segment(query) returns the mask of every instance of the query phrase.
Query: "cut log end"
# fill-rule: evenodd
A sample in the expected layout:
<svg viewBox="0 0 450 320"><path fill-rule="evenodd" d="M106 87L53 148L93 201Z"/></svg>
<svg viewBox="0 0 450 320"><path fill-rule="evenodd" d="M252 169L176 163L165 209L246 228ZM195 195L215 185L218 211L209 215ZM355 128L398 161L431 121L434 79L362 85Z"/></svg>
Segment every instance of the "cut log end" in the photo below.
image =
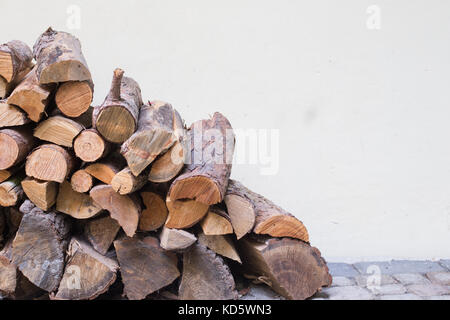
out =
<svg viewBox="0 0 450 320"><path fill-rule="evenodd" d="M18 156L19 154L19 147L17 141L16 141L9 135L5 133L1 132L0 133L0 150L2 150L2 155L0 158L0 169L7 169L15 164Z"/></svg>
<svg viewBox="0 0 450 320"><path fill-rule="evenodd" d="M226 204L228 211L237 239L240 239L252 230L254 226L255 222L255 213L253 207L249 201L242 197L235 195L226 195L224 200Z"/></svg>
<svg viewBox="0 0 450 320"><path fill-rule="evenodd" d="M71 185L68 181L64 181L64 182L60 184L57 198L56 203L56 210L63 213L67 214L77 219L87 219L97 215L102 211L102 208L94 202L92 198L88 194L82 193L77 192L73 190Z"/></svg>
<svg viewBox="0 0 450 320"><path fill-rule="evenodd" d="M138 176L134 176L129 168L130 167L126 167L116 174L111 181L111 185L114 190L115 191L122 195L129 194L136 191L140 189L147 183L148 179L146 174L142 174Z"/></svg>
<svg viewBox="0 0 450 320"><path fill-rule="evenodd" d="M48 181L41 181L31 178L27 178L22 181L22 187L25 193L30 200L39 208L46 211L53 206L56 202L56 198L58 191L58 185L56 182Z"/></svg>
<svg viewBox="0 0 450 320"><path fill-rule="evenodd" d="M86 81L91 79L91 75L89 70L86 65L77 60L64 60L52 64L44 68L40 68L39 82L41 84L45 84L62 82L73 81Z"/></svg>
<svg viewBox="0 0 450 320"><path fill-rule="evenodd" d="M299 239L305 242L309 242L309 235L307 230L303 223L294 217L290 216L282 215L278 215L270 218L260 223L255 227L253 231L257 234L266 234L275 237L290 237L294 238Z"/></svg>
<svg viewBox="0 0 450 320"><path fill-rule="evenodd" d="M187 199L183 200L178 200L172 201L169 197L166 199L166 203L169 213L165 226L168 228L181 229L190 228L198 222L207 214L209 207L208 205L192 200Z"/></svg>
<svg viewBox="0 0 450 320"><path fill-rule="evenodd" d="M55 101L57 106L61 112L65 115L69 117L77 117L81 115L89 108L93 98L93 92L90 84L86 81L71 81L63 83L61 86L59 86L55 96Z"/></svg>
<svg viewBox="0 0 450 320"><path fill-rule="evenodd" d="M176 180L172 186L170 192L170 198L174 200L183 199L192 199L205 204L210 205L215 204L221 202L222 196L220 191L216 183L210 179L206 177L202 176L195 176L184 179Z"/></svg>
<svg viewBox="0 0 450 320"><path fill-rule="evenodd" d="M22 197L23 195L23 190L20 184L22 179L23 178L15 177L1 183L0 184L0 206L4 207L8 207L15 206Z"/></svg>
<svg viewBox="0 0 450 320"><path fill-rule="evenodd" d="M93 162L98 160L103 157L107 153L109 149L109 145L99 134L96 130L88 129L83 131L75 138L74 145L75 154L82 160L86 162Z"/></svg>
<svg viewBox="0 0 450 320"><path fill-rule="evenodd" d="M82 193L89 192L89 191L93 186L93 178L89 173L82 169L80 169L73 173L71 179L71 185L73 190L77 192Z"/></svg>
<svg viewBox="0 0 450 320"><path fill-rule="evenodd" d="M148 180L154 183L160 183L167 182L171 180L180 172L184 165L184 151L180 142L177 141L167 152L158 158L152 163L149 174Z"/></svg>
<svg viewBox="0 0 450 320"><path fill-rule="evenodd" d="M221 210L215 209L210 209L207 214L200 223L200 224L205 235L218 235L233 234L233 228L230 219L226 213Z"/></svg>
<svg viewBox="0 0 450 320"><path fill-rule="evenodd" d="M58 145L71 148L73 145L74 138L85 128L75 121L61 116L53 116L39 123L34 132L34 136L42 140L54 143Z"/></svg>
<svg viewBox="0 0 450 320"><path fill-rule="evenodd" d="M30 128L21 127L17 129L4 129L0 130L0 148L1 152L0 163L0 170L7 169L15 165L24 160L28 153L30 152L34 145L34 140L31 134Z"/></svg>
<svg viewBox="0 0 450 320"><path fill-rule="evenodd" d="M198 239L194 235L184 230L173 229L167 228L163 228L160 234L160 244L163 249L171 251L174 250L179 251L184 250L193 244Z"/></svg>
<svg viewBox="0 0 450 320"><path fill-rule="evenodd" d="M0 100L0 127L7 127L20 126L29 123L30 121L24 112L19 108L15 106L9 104L4 100ZM1 77L0 80L0 97L2 97L1 88Z"/></svg>
<svg viewBox="0 0 450 320"><path fill-rule="evenodd" d="M128 110L120 105L110 106L101 111L100 112L97 119L96 126L97 129L104 138L108 141L114 143L121 143L128 139L136 130L136 120Z"/></svg>
<svg viewBox="0 0 450 320"><path fill-rule="evenodd" d="M168 210L165 202L163 198L158 194L153 192L145 191L140 193L143 201L144 206L139 223L139 229L142 231L152 231L156 230L162 226L165 222L167 218L168 214Z"/></svg>

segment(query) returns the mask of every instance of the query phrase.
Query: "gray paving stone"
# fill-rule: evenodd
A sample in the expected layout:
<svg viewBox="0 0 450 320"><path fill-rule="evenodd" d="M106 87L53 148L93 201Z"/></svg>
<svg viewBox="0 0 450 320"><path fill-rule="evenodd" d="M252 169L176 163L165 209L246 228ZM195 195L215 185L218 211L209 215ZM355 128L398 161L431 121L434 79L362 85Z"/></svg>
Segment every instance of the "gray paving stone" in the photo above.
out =
<svg viewBox="0 0 450 320"><path fill-rule="evenodd" d="M414 284L406 287L408 292L411 293L424 297L438 296L450 294L450 287L443 286L435 284L426 285L422 284Z"/></svg>
<svg viewBox="0 0 450 320"><path fill-rule="evenodd" d="M382 300L422 300L422 298L421 297L414 294L406 293L408 294L392 295L388 295L380 296L379 299Z"/></svg>
<svg viewBox="0 0 450 320"><path fill-rule="evenodd" d="M323 289L321 295L316 298L324 297L330 300L370 300L375 298L367 289L356 286L345 286L343 287L335 287L327 288Z"/></svg>
<svg viewBox="0 0 450 320"><path fill-rule="evenodd" d="M402 284L404 285L419 284L431 284L431 283L426 277L421 274L417 273L399 273L401 274L397 274L393 275L394 278Z"/></svg>
<svg viewBox="0 0 450 320"><path fill-rule="evenodd" d="M329 272L333 277L337 276L350 277L354 277L360 274L359 273L353 266L354 265L343 263L328 263Z"/></svg>
<svg viewBox="0 0 450 320"><path fill-rule="evenodd" d="M363 262L354 264L355 268L362 274L368 274L367 269L371 266L377 266L380 268L381 274L386 274L390 275L402 273L416 273L439 272L446 271L444 267L439 264L439 263L431 261L425 261L403 260L393 260L388 262Z"/></svg>
<svg viewBox="0 0 450 320"><path fill-rule="evenodd" d="M434 296L426 297L426 300L450 300L450 295L445 295L441 296Z"/></svg>
<svg viewBox="0 0 450 320"><path fill-rule="evenodd" d="M450 286L450 272L429 272L431 273L427 273L427 277L434 283L442 285Z"/></svg>
<svg viewBox="0 0 450 320"><path fill-rule="evenodd" d="M378 295L400 295L406 293L406 289L403 285L399 284L387 284L389 285L384 285L376 287L370 287L367 289L373 293L373 294Z"/></svg>
<svg viewBox="0 0 450 320"><path fill-rule="evenodd" d="M352 286L356 284L356 281L352 278L345 277L339 276L334 276L332 282L332 287L341 286Z"/></svg>
<svg viewBox="0 0 450 320"><path fill-rule="evenodd" d="M450 260L440 260L440 264L446 268L450 271Z"/></svg>
<svg viewBox="0 0 450 320"><path fill-rule="evenodd" d="M263 285L252 285L249 292L245 295L240 298L240 300L284 300L284 298L280 296L268 287L269 286Z"/></svg>
<svg viewBox="0 0 450 320"><path fill-rule="evenodd" d="M367 287L368 282L370 282L368 285L373 284L372 279L373 275L360 275L355 277L355 280L358 286ZM379 285L397 284L396 283L398 282L391 276L382 274L381 277Z"/></svg>

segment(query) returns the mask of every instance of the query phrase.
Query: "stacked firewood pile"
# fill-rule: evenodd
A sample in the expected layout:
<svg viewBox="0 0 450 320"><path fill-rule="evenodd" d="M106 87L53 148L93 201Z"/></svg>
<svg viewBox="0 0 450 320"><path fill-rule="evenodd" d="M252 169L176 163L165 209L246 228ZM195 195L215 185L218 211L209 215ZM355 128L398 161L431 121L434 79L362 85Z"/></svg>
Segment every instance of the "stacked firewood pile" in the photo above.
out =
<svg viewBox="0 0 450 320"><path fill-rule="evenodd" d="M195 122L187 129L177 111L168 103L157 101L144 103L138 83L118 68L114 72L110 91L101 105L92 107L94 85L78 39L68 33L55 31L50 28L39 37L32 50L22 41L12 41L0 46L0 188L0 294L11 299L90 299L99 298L235 299L246 290L236 286L236 278L265 283L287 299L305 299L332 282L327 266L319 251L310 245L308 233L302 222L264 197L251 191L237 181L229 179L235 140L231 124L221 113L215 113L212 118Z"/></svg>

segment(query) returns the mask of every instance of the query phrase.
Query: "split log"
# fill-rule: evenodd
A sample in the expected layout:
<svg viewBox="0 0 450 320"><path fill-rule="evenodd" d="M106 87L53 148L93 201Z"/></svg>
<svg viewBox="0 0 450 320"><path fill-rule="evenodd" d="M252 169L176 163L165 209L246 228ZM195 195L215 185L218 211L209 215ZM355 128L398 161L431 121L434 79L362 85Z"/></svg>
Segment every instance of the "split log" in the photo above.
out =
<svg viewBox="0 0 450 320"><path fill-rule="evenodd" d="M8 169L0 170L0 183L5 181L10 178L15 174L20 171L23 167L23 165L21 164L16 166L15 166Z"/></svg>
<svg viewBox="0 0 450 320"><path fill-rule="evenodd" d="M51 142L58 145L71 148L73 145L74 138L85 128L75 121L61 116L53 116L39 123L34 132L34 136L42 140L46 141Z"/></svg>
<svg viewBox="0 0 450 320"><path fill-rule="evenodd" d="M184 166L185 158L185 151L183 147L183 143L177 140L168 151L154 160L151 166L148 178L148 180L154 183L160 183L167 182L171 180L177 176Z"/></svg>
<svg viewBox="0 0 450 320"><path fill-rule="evenodd" d="M96 251L97 251L103 255L107 253L113 242L120 228L120 226L115 219L113 219L108 215L88 220L84 227L84 234L87 239Z"/></svg>
<svg viewBox="0 0 450 320"><path fill-rule="evenodd" d="M183 124L179 114L170 104L157 101L145 105L140 108L139 119L137 131L128 139L122 144L121 151L134 175L138 175L161 153L169 149L179 138L184 132Z"/></svg>
<svg viewBox="0 0 450 320"><path fill-rule="evenodd" d="M90 195L93 199L100 207L109 212L111 217L117 221L128 236L130 237L134 236L138 226L139 218L141 211L140 201L133 196L135 195L120 195L113 190L111 186L107 185L98 185L91 189Z"/></svg>
<svg viewBox="0 0 450 320"><path fill-rule="evenodd" d="M9 104L4 100L0 100L0 127L6 127L21 126L26 124L30 122L30 121L24 112L19 108L15 106Z"/></svg>
<svg viewBox="0 0 450 320"><path fill-rule="evenodd" d="M312 296L324 286L331 286L332 279L325 261L321 256L320 251L316 248L296 239L282 238L283 239L268 238L261 239L257 238L247 237L238 242L241 256L245 267L249 274L255 274L262 281L271 286L274 291L289 299L302 300Z"/></svg>
<svg viewBox="0 0 450 320"><path fill-rule="evenodd" d="M0 76L4 78L8 83L14 82L23 72L25 70L29 70L32 65L32 60L33 58L31 50L28 45L21 41L14 40L0 46Z"/></svg>
<svg viewBox="0 0 450 320"><path fill-rule="evenodd" d="M35 149L27 158L25 168L26 174L31 177L41 180L50 181L54 181L60 183L64 181L73 170L77 162L75 158L66 150L58 145L50 144L44 144Z"/></svg>
<svg viewBox="0 0 450 320"><path fill-rule="evenodd" d="M102 211L102 208L96 204L92 198L87 194L77 192L73 190L71 185L68 181L64 181L64 182L60 184L57 198L56 203L56 210L63 213L67 214L77 219L87 219L92 217L98 214Z"/></svg>
<svg viewBox="0 0 450 320"><path fill-rule="evenodd" d="M75 154L82 160L86 162L93 162L98 160L102 158L108 154L111 149L111 144L103 139L96 129L85 129L75 138L74 145Z"/></svg>
<svg viewBox="0 0 450 320"><path fill-rule="evenodd" d="M85 59L82 53L81 45L78 39L69 33L55 31L49 27L37 40L33 47L33 56L37 62L36 69L37 77L41 84L66 82L69 81L80 81L91 80L91 75Z"/></svg>
<svg viewBox="0 0 450 320"><path fill-rule="evenodd" d="M59 110L65 115L73 118L81 116L90 106L93 99L93 85L92 81L69 81L60 85L57 90L55 96L55 102Z"/></svg>
<svg viewBox="0 0 450 320"><path fill-rule="evenodd" d="M56 202L56 197L58 193L58 183L51 181L42 181L27 177L27 178L22 181L22 187L25 193L30 200L39 208L44 211L46 211L53 206Z"/></svg>
<svg viewBox="0 0 450 320"><path fill-rule="evenodd" d="M96 251L87 243L77 238L73 238L69 246L68 253L68 257L64 274L57 292L55 296L51 296L52 299L61 300L91 300L106 292L115 281L118 268L118 264L116 260L102 255Z"/></svg>
<svg viewBox="0 0 450 320"><path fill-rule="evenodd" d="M220 235L231 234L233 233L233 229L230 218L226 212L220 208L216 206L211 206L206 216L201 220L200 224L203 231L206 235Z"/></svg>
<svg viewBox="0 0 450 320"><path fill-rule="evenodd" d="M112 180L116 174L122 170L126 164L125 160L119 154L113 153L108 157L100 162L93 163L85 167L85 171L95 178L106 184L111 184Z"/></svg>
<svg viewBox="0 0 450 320"><path fill-rule="evenodd" d="M235 282L229 268L225 263L222 258L201 244L195 244L188 249L183 255L183 270L181 282L179 290L179 298L182 300L226 300L237 299L238 295L235 289Z"/></svg>
<svg viewBox="0 0 450 320"><path fill-rule="evenodd" d="M110 91L102 105L95 108L93 114L93 123L102 136L107 140L113 143L122 143L130 137L136 130L138 122L139 110L143 104L140 87L133 79L123 76L124 71L120 69L115 69Z"/></svg>
<svg viewBox="0 0 450 320"><path fill-rule="evenodd" d="M203 203L192 200L186 199L173 201L167 196L166 203L169 213L165 225L168 228L183 229L191 227L201 220L208 212L209 206Z"/></svg>
<svg viewBox="0 0 450 320"><path fill-rule="evenodd" d="M0 78L0 98L3 99L9 96L14 89L16 88L19 83L21 83L28 74L33 68L33 64L31 64L29 68L25 69L19 73L19 75L14 78L12 82L7 82L1 75Z"/></svg>
<svg viewBox="0 0 450 320"><path fill-rule="evenodd" d="M35 285L48 292L52 292L57 289L63 274L65 253L67 247L70 228L69 221L62 215L52 212L44 213L41 209L34 207L28 212L24 214L17 234L13 242L12 257L12 261L29 280ZM23 204L20 209L25 210Z"/></svg>
<svg viewBox="0 0 450 320"><path fill-rule="evenodd" d="M0 206L7 207L15 206L23 197L23 190L21 186L21 182L25 176L22 175L17 175L5 181L0 184Z"/></svg>
<svg viewBox="0 0 450 320"><path fill-rule="evenodd" d="M23 161L34 146L35 141L31 133L31 129L27 127L21 127L13 129L0 129L0 149L2 153L0 160L0 169L2 170L7 169Z"/></svg>
<svg viewBox="0 0 450 320"><path fill-rule="evenodd" d="M39 122L43 114L53 95L53 92L56 87L55 84L40 85L36 75L36 66L26 76L20 84L19 83L8 98L6 103L16 105L25 111L30 119L35 122Z"/></svg>
<svg viewBox="0 0 450 320"><path fill-rule="evenodd" d="M129 194L141 189L147 183L148 179L148 175L146 171L141 174L137 176L133 175L133 174L128 166L123 169L116 174L111 181L111 185L114 190L115 191L122 195Z"/></svg>
<svg viewBox="0 0 450 320"><path fill-rule="evenodd" d="M121 271L122 279L124 286L124 292L129 299L134 300L140 300L152 293L171 284L176 279L180 276L177 266L177 259L175 254L163 250L158 244L158 240L152 237L147 237L141 240L134 238L129 238L113 241L116 251Z"/></svg>
<svg viewBox="0 0 450 320"><path fill-rule="evenodd" d="M210 205L221 202L224 198L231 170L231 163L234 150L235 137L229 122L222 114L216 112L212 119L195 122L191 127L189 133L191 145L191 157L183 172L173 182L169 191L169 195L172 200L185 199L193 199L199 202Z"/></svg>
<svg viewBox="0 0 450 320"><path fill-rule="evenodd" d="M309 236L306 228L301 221L295 218L294 216L257 193L251 191L238 182L230 179L225 201L231 221L238 239L242 238L245 234L249 232L253 229L253 232L257 234L267 234L274 237L290 237L299 239L309 243Z"/></svg>
<svg viewBox="0 0 450 320"><path fill-rule="evenodd" d="M237 263L242 263L238 253L231 238L225 235L207 235L201 231L198 236L199 243L207 247L216 253L222 256L233 260L239 262Z"/></svg>
<svg viewBox="0 0 450 320"><path fill-rule="evenodd" d="M157 193L149 191L144 191L140 193L143 202L144 208L141 215L139 222L139 230L144 231L153 231L158 229L163 226L166 221L168 214L168 210L165 202L161 195Z"/></svg>
<svg viewBox="0 0 450 320"><path fill-rule="evenodd" d="M180 251L187 248L196 242L197 238L193 234L183 230L176 229L172 229L164 227L161 232L159 236L160 240L160 245L163 249L171 251L172 250Z"/></svg>
<svg viewBox="0 0 450 320"><path fill-rule="evenodd" d="M82 193L89 192L89 191L93 186L93 178L86 170L82 169L80 169L73 173L71 177L71 185L73 190L77 192Z"/></svg>

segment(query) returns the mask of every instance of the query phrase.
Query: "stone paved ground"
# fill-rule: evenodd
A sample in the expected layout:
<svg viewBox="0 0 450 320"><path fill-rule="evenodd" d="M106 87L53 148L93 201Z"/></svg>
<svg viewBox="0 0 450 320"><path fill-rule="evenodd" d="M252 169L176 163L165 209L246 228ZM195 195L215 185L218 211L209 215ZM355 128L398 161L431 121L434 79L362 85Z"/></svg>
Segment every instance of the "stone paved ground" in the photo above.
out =
<svg viewBox="0 0 450 320"><path fill-rule="evenodd" d="M435 300L450 300L450 260L430 261L398 261L394 260L389 262L369 262L349 264L343 263L327 263L333 278L333 283L331 287L325 288L310 300L424 300L428 299ZM254 285L249 293L241 298L247 300L272 299L282 299L265 285Z"/></svg>

